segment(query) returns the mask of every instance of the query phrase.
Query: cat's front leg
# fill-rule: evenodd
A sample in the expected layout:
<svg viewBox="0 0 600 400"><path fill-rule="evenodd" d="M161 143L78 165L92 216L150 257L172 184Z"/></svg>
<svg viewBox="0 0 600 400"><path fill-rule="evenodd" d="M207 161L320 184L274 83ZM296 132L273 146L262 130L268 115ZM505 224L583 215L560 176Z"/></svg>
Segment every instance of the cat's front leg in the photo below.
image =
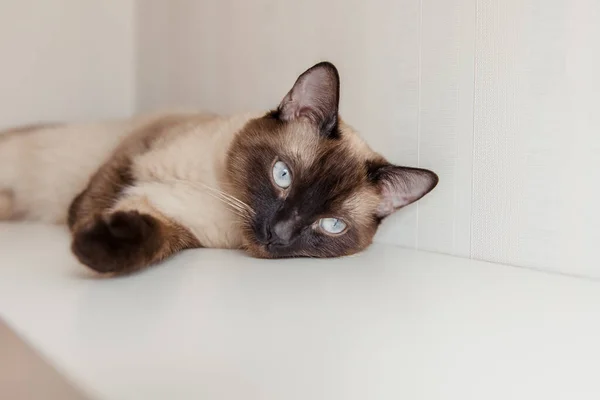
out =
<svg viewBox="0 0 600 400"><path fill-rule="evenodd" d="M82 263L99 272L104 273L138 269L149 262L152 254L160 251L160 223L154 218L145 214L141 214L136 211L120 211L105 215L97 216L93 222L74 233L72 245L73 252Z"/></svg>
<svg viewBox="0 0 600 400"><path fill-rule="evenodd" d="M185 229L166 219L134 210L114 211L108 214L96 217L92 222L73 232L72 251L83 264L100 273L125 273L134 271L156 263L186 248L199 247L199 243Z"/></svg>

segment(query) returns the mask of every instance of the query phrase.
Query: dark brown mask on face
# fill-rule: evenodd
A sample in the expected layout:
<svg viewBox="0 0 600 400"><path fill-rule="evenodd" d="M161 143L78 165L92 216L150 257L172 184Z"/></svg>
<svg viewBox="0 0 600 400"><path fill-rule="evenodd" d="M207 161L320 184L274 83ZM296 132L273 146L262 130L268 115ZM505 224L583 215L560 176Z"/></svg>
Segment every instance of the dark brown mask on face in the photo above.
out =
<svg viewBox="0 0 600 400"><path fill-rule="evenodd" d="M227 173L235 196L249 205L256 213L242 222L246 249L254 256L268 258L295 257L334 257L348 255L361 251L371 243L380 222L396 210L416 201L432 190L438 182L436 174L428 170L395 166L373 151L338 117L339 74L331 63L320 63L303 73L275 111L249 122L236 137L228 155Z"/></svg>

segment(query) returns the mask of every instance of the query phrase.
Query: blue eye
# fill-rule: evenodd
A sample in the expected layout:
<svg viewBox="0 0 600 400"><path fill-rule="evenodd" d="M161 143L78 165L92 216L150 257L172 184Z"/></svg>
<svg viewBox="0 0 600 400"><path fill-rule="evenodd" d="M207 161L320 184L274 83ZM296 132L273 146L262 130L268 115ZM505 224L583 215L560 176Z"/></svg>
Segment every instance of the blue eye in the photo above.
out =
<svg viewBox="0 0 600 400"><path fill-rule="evenodd" d="M292 178L291 173L288 167L284 162L279 161L274 164L272 172L274 181L277 186L284 189L289 187L292 182Z"/></svg>
<svg viewBox="0 0 600 400"><path fill-rule="evenodd" d="M339 234L346 230L347 225L342 220L335 218L324 218L319 221L319 225L321 229L328 233L333 234Z"/></svg>

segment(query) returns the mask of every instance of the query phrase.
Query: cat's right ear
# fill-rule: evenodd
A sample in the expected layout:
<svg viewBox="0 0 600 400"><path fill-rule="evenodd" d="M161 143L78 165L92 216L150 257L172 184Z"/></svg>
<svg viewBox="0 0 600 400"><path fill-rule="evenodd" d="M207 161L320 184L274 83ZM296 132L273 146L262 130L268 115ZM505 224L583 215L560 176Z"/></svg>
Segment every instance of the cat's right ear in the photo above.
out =
<svg viewBox="0 0 600 400"><path fill-rule="evenodd" d="M281 102L275 114L280 119L284 121L290 121L298 119L305 119L315 124L323 136L330 137L337 135L340 83L338 71L334 65L328 62L322 62L305 71L297 80L294 85Z"/></svg>
<svg viewBox="0 0 600 400"><path fill-rule="evenodd" d="M367 167L368 179L380 188L381 199L376 212L377 217L384 219L395 211L412 203L420 199L436 187L439 180L438 176L433 172L427 169L403 167L386 163L372 162L368 162Z"/></svg>

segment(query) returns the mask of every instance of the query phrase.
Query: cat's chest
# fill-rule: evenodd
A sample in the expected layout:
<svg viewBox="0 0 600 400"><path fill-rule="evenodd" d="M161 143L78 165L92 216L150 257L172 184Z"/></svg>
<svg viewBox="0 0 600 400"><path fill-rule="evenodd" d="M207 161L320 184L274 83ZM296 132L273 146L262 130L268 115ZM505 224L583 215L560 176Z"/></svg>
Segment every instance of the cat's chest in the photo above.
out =
<svg viewBox="0 0 600 400"><path fill-rule="evenodd" d="M197 189L186 183L178 182L157 181L153 182L140 182L129 190L130 194L138 195L145 198L151 205L164 215L172 219L192 232L204 247L221 248L240 248L242 241L241 233L237 216L224 202L215 196L204 191Z"/></svg>
<svg viewBox="0 0 600 400"><path fill-rule="evenodd" d="M132 168L136 182L130 191L145 198L160 212L184 226L193 233L204 247L227 248L239 248L242 241L238 218L235 212L219 193L221 184L219 178L224 173L221 159L224 155L208 151L200 151L192 152L183 145L176 148L164 148L135 159Z"/></svg>

